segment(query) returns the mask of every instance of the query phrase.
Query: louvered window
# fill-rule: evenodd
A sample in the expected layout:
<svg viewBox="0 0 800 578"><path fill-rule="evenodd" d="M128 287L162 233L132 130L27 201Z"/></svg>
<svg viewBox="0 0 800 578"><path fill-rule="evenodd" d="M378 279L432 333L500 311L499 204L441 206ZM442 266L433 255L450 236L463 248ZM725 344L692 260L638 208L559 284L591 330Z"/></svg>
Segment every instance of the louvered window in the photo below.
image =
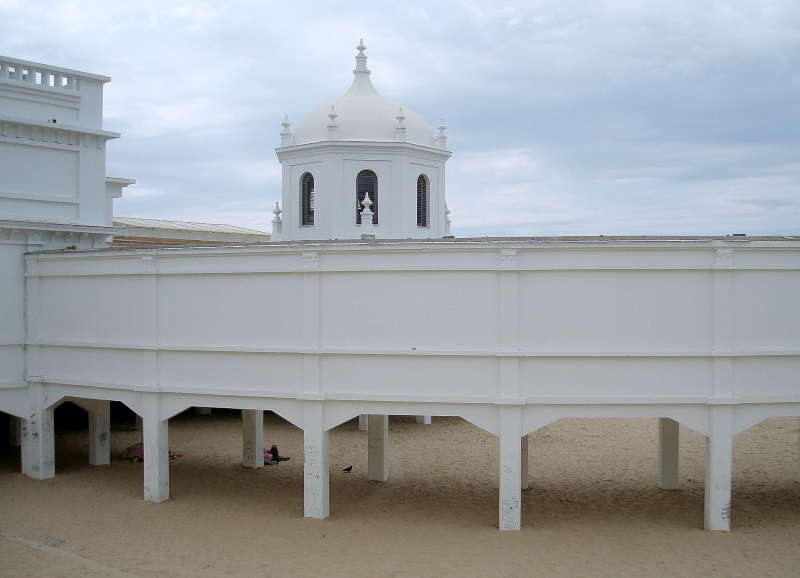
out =
<svg viewBox="0 0 800 578"><path fill-rule="evenodd" d="M428 227L429 218L428 215L429 208L428 183L427 177L423 174L418 177L417 184L417 227Z"/></svg>
<svg viewBox="0 0 800 578"><path fill-rule="evenodd" d="M310 173L305 173L301 178L300 194L301 198L301 226L314 226L314 176Z"/></svg>
<svg viewBox="0 0 800 578"><path fill-rule="evenodd" d="M361 213L363 209L362 203L368 193L372 204L370 208L373 214L373 224L378 225L378 183L376 174L369 170L363 170L357 176L357 199L356 223L361 225Z"/></svg>

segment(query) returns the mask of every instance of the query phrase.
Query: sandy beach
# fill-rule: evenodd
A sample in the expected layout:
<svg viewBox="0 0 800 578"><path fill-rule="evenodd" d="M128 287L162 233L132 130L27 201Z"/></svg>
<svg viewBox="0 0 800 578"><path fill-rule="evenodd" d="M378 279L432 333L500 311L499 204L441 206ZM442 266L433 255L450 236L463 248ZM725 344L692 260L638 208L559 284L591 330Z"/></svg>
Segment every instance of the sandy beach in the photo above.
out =
<svg viewBox="0 0 800 578"><path fill-rule="evenodd" d="M460 418L433 418L433 425L416 424L412 416L390 418L390 480L382 484L366 478L367 436L353 419L330 431L330 518L323 521L303 518L303 432L274 414L265 414L265 444L275 443L292 460L253 471L241 465L241 419L237 411L216 411L211 415L182 414L170 420L170 448L185 455L170 464L171 499L159 505L142 500L142 464L121 459L122 450L141 439L132 422L117 419L112 425L112 463L108 466L88 466L87 430L56 415L56 478L39 482L20 474L19 448L0 447L0 577L199 576L463 576L796 576L800 567L800 485L797 481L798 418L769 419L734 438L731 532L703 532L704 436L681 426L681 490L668 492L657 487L657 419L602 420L561 420L530 435L530 488L523 491L522 532L498 532L498 439ZM340 471L352 464L351 474Z"/></svg>

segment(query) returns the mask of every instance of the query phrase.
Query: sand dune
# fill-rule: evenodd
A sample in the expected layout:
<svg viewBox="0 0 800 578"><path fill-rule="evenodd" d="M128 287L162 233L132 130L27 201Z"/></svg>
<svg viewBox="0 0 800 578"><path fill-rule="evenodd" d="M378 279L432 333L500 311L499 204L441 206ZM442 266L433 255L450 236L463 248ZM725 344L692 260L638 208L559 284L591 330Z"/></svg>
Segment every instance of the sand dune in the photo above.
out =
<svg viewBox="0 0 800 578"><path fill-rule="evenodd" d="M442 576L796 576L800 567L800 485L797 481L798 419L770 419L734 438L732 532L703 532L704 437L681 427L681 491L658 490L656 479L657 420L562 420L532 434L530 446L530 489L523 491L523 532L497 531L498 439L459 418L435 418L431 426L420 425L407 416L390 419L390 479L385 484L366 480L367 437L351 420L331 432L331 517L323 521L303 519L302 432L275 415L265 416L265 443L276 443L291 461L253 471L241 466L241 420L235 412L216 412L210 416L185 413L170 421L170 448L186 455L170 463L171 500L158 504L142 501L142 465L117 458L125 447L141 439L128 423L113 424L111 466L89 467L86 430L65 430L56 433L57 476L37 482L19 474L19 450L0 448L0 577L13 576ZM351 475L340 471L353 464Z"/></svg>

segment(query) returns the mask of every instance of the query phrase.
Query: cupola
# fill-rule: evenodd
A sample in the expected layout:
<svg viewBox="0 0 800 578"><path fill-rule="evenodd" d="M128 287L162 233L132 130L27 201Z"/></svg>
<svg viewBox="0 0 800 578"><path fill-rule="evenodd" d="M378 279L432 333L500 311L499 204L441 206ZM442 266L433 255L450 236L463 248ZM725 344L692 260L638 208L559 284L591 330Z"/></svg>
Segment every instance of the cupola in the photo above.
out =
<svg viewBox="0 0 800 578"><path fill-rule="evenodd" d="M439 238L446 235L446 210L444 198L445 164L451 153L447 151L443 123L436 137L423 118L408 107L383 97L373 86L364 44L360 41L352 85L342 96L317 106L302 119L293 134L288 117L282 122L281 145L276 151L283 168L282 219L278 216L273 234L274 240L347 239L370 235L380 238ZM372 218L362 220L362 212Z"/></svg>

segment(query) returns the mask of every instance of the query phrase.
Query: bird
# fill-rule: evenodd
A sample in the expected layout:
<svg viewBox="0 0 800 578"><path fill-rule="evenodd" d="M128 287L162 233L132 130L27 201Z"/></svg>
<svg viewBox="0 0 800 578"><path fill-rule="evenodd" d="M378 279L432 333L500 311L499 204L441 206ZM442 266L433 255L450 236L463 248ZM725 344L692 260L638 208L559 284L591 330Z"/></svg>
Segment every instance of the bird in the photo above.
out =
<svg viewBox="0 0 800 578"><path fill-rule="evenodd" d="M350 473L352 470L353 466L351 465L341 470L346 473Z"/></svg>

